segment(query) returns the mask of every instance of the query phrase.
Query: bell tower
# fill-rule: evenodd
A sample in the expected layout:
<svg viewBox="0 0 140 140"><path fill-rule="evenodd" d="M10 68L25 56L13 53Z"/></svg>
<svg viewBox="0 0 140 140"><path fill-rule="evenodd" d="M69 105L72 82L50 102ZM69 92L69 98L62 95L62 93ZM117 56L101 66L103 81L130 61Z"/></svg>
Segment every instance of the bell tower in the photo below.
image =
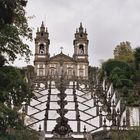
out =
<svg viewBox="0 0 140 140"><path fill-rule="evenodd" d="M38 77L39 76L45 76L46 74L45 70L46 66L46 64L48 61L50 56L49 53L49 43L50 45L49 34L47 28L45 28L43 21L39 30L39 28L38 28L36 33L35 44L35 58L34 63L35 67L35 71Z"/></svg>
<svg viewBox="0 0 140 140"><path fill-rule="evenodd" d="M75 37L73 42L74 48L74 53L73 57L74 59L77 63L77 76L80 77L87 79L88 77L88 63L89 65L88 58L88 45L89 41L87 37L87 34L86 29L83 28L82 23L80 23L80 27L77 29L76 30Z"/></svg>
<svg viewBox="0 0 140 140"><path fill-rule="evenodd" d="M83 59L83 60L88 62L88 44L89 40L87 38L87 34L86 29L83 28L82 23L80 23L80 25L79 29L76 29L75 38L73 42L74 48L74 54L73 56L75 60Z"/></svg>

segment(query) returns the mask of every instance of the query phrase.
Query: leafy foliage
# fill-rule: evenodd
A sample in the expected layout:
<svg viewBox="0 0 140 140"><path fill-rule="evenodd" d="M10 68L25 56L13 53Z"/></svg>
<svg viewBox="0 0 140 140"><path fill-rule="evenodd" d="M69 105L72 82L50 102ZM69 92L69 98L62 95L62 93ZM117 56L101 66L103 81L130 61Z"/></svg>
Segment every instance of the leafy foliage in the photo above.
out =
<svg viewBox="0 0 140 140"><path fill-rule="evenodd" d="M12 129L9 135L8 132L6 135L2 134L1 136L0 134L0 140L39 140L38 135L39 137L39 134L35 132L32 132L32 131L28 129L23 127L22 129Z"/></svg>
<svg viewBox="0 0 140 140"><path fill-rule="evenodd" d="M23 126L21 120L19 118L19 114L15 111L5 105L1 103L0 104L0 133L1 135L6 133L6 131L9 131L7 130L12 128L15 129L21 128Z"/></svg>
<svg viewBox="0 0 140 140"><path fill-rule="evenodd" d="M133 130L124 130L118 131L120 130L114 131L111 133L111 139L114 140L120 140L118 139L123 140L138 140L140 136L140 128L136 128Z"/></svg>
<svg viewBox="0 0 140 140"><path fill-rule="evenodd" d="M26 103L29 103L31 97L33 97L32 91L26 82L23 75L21 75L20 70L14 67L8 66L4 66L0 68L0 107L0 131L3 135L9 130L16 130L23 129L24 126L23 126L21 118L21 114L20 114L16 111L18 111L21 109L23 101L26 105Z"/></svg>
<svg viewBox="0 0 140 140"><path fill-rule="evenodd" d="M120 74L124 75L124 74L129 78L132 76L130 75L134 73L134 69L131 67L130 67L128 63L118 60L112 59L107 60L109 61L104 62L102 66L102 70L106 72L106 76L110 76L112 72L113 73L116 73L117 71L117 74L122 75ZM117 70L116 68L117 66Z"/></svg>
<svg viewBox="0 0 140 140"><path fill-rule="evenodd" d="M14 67L8 66L4 66L0 68L0 111L0 140L2 137L2 140L22 140L26 138L28 140L28 139L33 140L31 139L37 140L37 136L25 127L23 123L23 114L18 113L19 110L21 110L22 104L22 103L27 104L25 103L29 103L31 97L33 97L32 91L31 90L24 77L23 70L21 71L20 70ZM22 74L20 73L21 72L22 72Z"/></svg>
<svg viewBox="0 0 140 140"><path fill-rule="evenodd" d="M13 62L17 57L17 55L26 56L26 60L28 60L31 53L30 49L29 51L29 46L22 41L23 38L31 39L31 30L32 29L28 28L27 18L25 17L25 13L24 6L26 5L26 1L24 0L1 0L0 3L0 54L5 56L7 60L9 60Z"/></svg>
<svg viewBox="0 0 140 140"><path fill-rule="evenodd" d="M26 60L29 60L29 55L30 57L31 52L28 45L23 42L23 38L26 39L31 39L31 30L28 26L27 19L25 15L25 11L24 7L26 6L27 1L25 0L0 0L0 140L37 140L38 136L34 133L25 127L23 123L23 115L26 115L24 114L20 114L19 111L22 107L22 103L27 104L25 103L29 103L30 99L33 95L29 85L26 83L26 79L24 77L23 70L18 69L14 67L8 66L4 66L5 62L9 63L9 61L13 62L17 57L18 56L24 56Z"/></svg>
<svg viewBox="0 0 140 140"><path fill-rule="evenodd" d="M116 60L120 60L126 62L131 63L134 59L133 51L131 47L130 42L126 41L127 42L122 42L118 45L117 46L114 51L114 57Z"/></svg>
<svg viewBox="0 0 140 140"><path fill-rule="evenodd" d="M30 99L33 95L30 88L26 82L26 81L22 76L20 73L20 71L16 68L9 66L3 66L0 70L0 96L1 94L0 99L0 101L7 104L10 108L12 106L16 108L17 107L19 108L22 104L23 102L28 103Z"/></svg>
<svg viewBox="0 0 140 140"><path fill-rule="evenodd" d="M136 69L139 70L140 65L139 67L140 63L140 47L136 47L138 48L135 48L134 52L134 56L135 60Z"/></svg>
<svg viewBox="0 0 140 140"><path fill-rule="evenodd" d="M103 77L106 77L108 81L109 82L113 83L113 85L120 93L120 94L128 105L133 106L139 106L140 104L140 70L139 72L140 66L140 47L138 47L133 50L132 50L129 42L123 42L115 48L114 55L115 58L114 59L110 59L105 62L102 64L102 68L100 70L100 80L103 80ZM128 59L128 58L132 58L133 59ZM132 61L127 61L127 60L131 60Z"/></svg>
<svg viewBox="0 0 140 140"><path fill-rule="evenodd" d="M0 14L1 18L1 22L0 23L3 24L1 23L6 24L12 24L15 17L15 14L17 14L15 11L17 7L22 6L26 6L27 1L23 0L1 0L0 3L0 12L1 16Z"/></svg>
<svg viewBox="0 0 140 140"><path fill-rule="evenodd" d="M107 76L109 80L114 81L114 86L117 87L115 83L116 83L119 78L123 84L129 84L125 81L128 79L133 80L133 79L135 75L135 69L134 71L133 67L129 66L129 64L125 62L113 59L109 59L109 60L104 63L103 62L101 74L103 76Z"/></svg>
<svg viewBox="0 0 140 140"><path fill-rule="evenodd" d="M130 89L133 89L133 87L135 83L135 69L127 63L125 62L114 59L109 59L109 60L103 63L101 71L101 77L102 77L106 76L108 80L109 81L113 83L114 88L115 88L120 91L121 95L123 98L124 99L125 99L128 104L132 101L134 97L130 98L128 98L132 95L129 92ZM129 100L132 99L131 101Z"/></svg>

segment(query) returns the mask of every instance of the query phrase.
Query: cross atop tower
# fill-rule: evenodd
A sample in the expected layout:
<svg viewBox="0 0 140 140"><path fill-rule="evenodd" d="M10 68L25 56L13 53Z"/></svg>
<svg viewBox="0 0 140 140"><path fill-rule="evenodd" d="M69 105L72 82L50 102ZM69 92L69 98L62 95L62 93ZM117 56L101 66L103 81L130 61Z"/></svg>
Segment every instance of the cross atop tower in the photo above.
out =
<svg viewBox="0 0 140 140"><path fill-rule="evenodd" d="M64 48L61 46L60 48L61 50L61 54Z"/></svg>

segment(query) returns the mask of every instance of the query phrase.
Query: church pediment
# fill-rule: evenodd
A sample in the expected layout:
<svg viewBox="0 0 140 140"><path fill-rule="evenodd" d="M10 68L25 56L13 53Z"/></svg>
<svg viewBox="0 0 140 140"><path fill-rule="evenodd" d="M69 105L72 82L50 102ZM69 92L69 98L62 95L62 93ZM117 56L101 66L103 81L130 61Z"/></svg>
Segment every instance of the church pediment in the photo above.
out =
<svg viewBox="0 0 140 140"><path fill-rule="evenodd" d="M50 58L50 61L54 61L58 62L62 61L67 62L75 62L75 60L71 57L62 53L59 54Z"/></svg>

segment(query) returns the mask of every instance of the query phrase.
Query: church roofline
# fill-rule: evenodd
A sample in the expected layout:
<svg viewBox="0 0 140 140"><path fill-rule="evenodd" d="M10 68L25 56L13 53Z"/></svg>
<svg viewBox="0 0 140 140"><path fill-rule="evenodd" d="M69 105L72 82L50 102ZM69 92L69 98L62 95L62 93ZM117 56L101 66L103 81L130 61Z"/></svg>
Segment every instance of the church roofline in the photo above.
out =
<svg viewBox="0 0 140 140"><path fill-rule="evenodd" d="M65 54L63 54L62 52L56 55L51 57L50 60L50 61L58 57L65 57L74 62L76 62L73 58Z"/></svg>

